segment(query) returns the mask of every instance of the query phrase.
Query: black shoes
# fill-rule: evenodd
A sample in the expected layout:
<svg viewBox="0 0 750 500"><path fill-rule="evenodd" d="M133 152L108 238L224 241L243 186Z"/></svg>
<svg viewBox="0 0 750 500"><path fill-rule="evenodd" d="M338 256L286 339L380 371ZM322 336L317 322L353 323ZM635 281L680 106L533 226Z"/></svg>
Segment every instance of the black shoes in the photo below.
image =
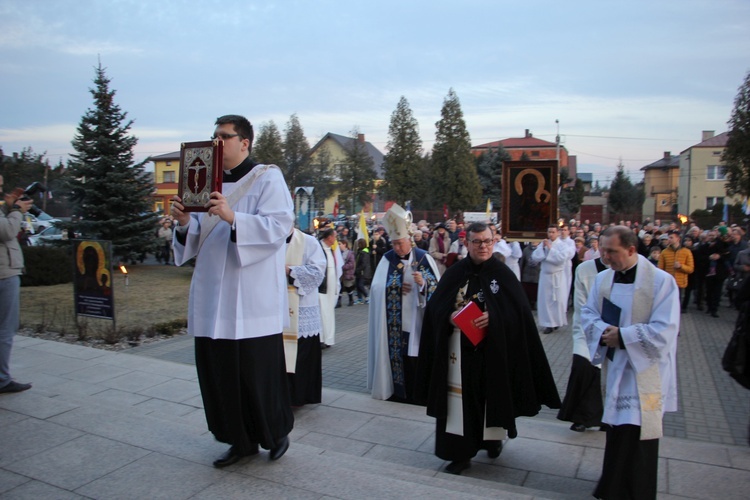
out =
<svg viewBox="0 0 750 500"><path fill-rule="evenodd" d="M486 448L488 458L494 459L499 457L502 451L502 441L498 441L492 443L488 445L487 450Z"/></svg>
<svg viewBox="0 0 750 500"><path fill-rule="evenodd" d="M462 461L453 461L445 467L444 472L456 475L460 475L462 472L470 467L470 460L466 460Z"/></svg>
<svg viewBox="0 0 750 500"><path fill-rule="evenodd" d="M577 432L585 432L587 428L586 425L573 423L570 428L570 430Z"/></svg>
<svg viewBox="0 0 750 500"><path fill-rule="evenodd" d="M543 330L543 334L549 334L553 333L556 329L557 328L547 327Z"/></svg>
<svg viewBox="0 0 750 500"><path fill-rule="evenodd" d="M23 384L13 381L10 382L10 383L0 389L0 394L5 393L16 393L25 391L31 388L33 386L30 384Z"/></svg>
<svg viewBox="0 0 750 500"><path fill-rule="evenodd" d="M227 467L236 463L244 457L258 454L258 448L255 444L255 449L248 453L242 453L234 446L230 447L223 455L213 462L213 466L219 468Z"/></svg>
<svg viewBox="0 0 750 500"><path fill-rule="evenodd" d="M270 449L270 460L275 461L282 457L288 449L290 444L288 436L285 436L279 443L277 447Z"/></svg>

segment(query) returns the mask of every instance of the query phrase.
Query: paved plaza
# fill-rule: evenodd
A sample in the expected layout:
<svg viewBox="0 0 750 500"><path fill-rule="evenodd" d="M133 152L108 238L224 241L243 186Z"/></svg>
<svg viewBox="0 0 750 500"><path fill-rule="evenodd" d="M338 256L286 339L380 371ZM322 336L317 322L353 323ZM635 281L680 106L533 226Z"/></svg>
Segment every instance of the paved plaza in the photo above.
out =
<svg viewBox="0 0 750 500"><path fill-rule="evenodd" d="M601 469L605 434L595 430L575 434L548 409L537 417L518 419L519 437L506 443L503 453L494 461L481 452L461 477L440 472L446 463L434 456L434 422L421 407L372 400L365 390L367 305L337 309L337 344L323 352L324 380L323 403L296 409L291 448L281 460L269 463L266 452L219 471L210 463L227 448L207 432L193 361L193 339L181 337L116 353L17 335L11 367L18 380L34 382L32 391L0 396L0 499L117 498L209 499L214 498L488 498L589 498ZM721 371L720 358L731 332L735 313L724 306L719 320L693 310L684 314L679 347L680 411L665 418L665 438L660 440L658 498L745 499L750 481L750 450L746 444L750 394ZM571 355L570 330L566 328L541 337L562 394L567 379Z"/></svg>

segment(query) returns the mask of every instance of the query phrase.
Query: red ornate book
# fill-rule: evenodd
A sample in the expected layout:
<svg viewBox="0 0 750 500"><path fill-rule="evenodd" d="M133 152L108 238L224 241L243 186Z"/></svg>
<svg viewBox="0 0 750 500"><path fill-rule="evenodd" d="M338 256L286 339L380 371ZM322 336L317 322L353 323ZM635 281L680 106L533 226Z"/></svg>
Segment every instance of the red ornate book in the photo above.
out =
<svg viewBox="0 0 750 500"><path fill-rule="evenodd" d="M223 141L218 140L182 143L179 177L178 194L182 200L185 212L206 212L205 204L210 200L210 193L214 191L221 191L223 152Z"/></svg>
<svg viewBox="0 0 750 500"><path fill-rule="evenodd" d="M487 328L479 328L474 325L474 320L481 316L483 313L475 302L471 301L459 311L453 319L454 322L472 343L475 346L479 344L484 338L487 332Z"/></svg>

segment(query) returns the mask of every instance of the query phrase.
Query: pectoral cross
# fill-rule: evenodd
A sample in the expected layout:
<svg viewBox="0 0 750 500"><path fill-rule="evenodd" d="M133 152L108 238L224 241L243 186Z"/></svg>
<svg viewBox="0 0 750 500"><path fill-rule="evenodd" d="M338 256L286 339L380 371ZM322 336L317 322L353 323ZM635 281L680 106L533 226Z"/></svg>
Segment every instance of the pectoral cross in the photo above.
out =
<svg viewBox="0 0 750 500"><path fill-rule="evenodd" d="M451 353L450 357L451 363L451 364L455 364L457 360L457 358L454 351L454 353Z"/></svg>

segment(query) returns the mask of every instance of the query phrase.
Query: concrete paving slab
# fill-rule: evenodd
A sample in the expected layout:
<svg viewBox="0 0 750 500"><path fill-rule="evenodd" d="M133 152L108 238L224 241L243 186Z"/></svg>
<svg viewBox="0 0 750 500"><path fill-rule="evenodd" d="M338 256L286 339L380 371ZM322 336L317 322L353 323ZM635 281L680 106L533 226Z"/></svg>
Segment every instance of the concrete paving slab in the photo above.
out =
<svg viewBox="0 0 750 500"><path fill-rule="evenodd" d="M383 416L375 416L363 425L348 437L363 441L406 449L415 450L427 440L434 431L434 426L426 423L403 419Z"/></svg>
<svg viewBox="0 0 750 500"><path fill-rule="evenodd" d="M14 411L21 414L41 419L46 419L50 417L64 413L76 408L78 405L67 402L61 399L53 398L38 394L35 394L33 388L29 390L21 393L0 395L0 407Z"/></svg>
<svg viewBox="0 0 750 500"><path fill-rule="evenodd" d="M750 485L750 471L733 469L697 463L674 460L668 460L668 493L694 498L748 499L748 485Z"/></svg>
<svg viewBox="0 0 750 500"><path fill-rule="evenodd" d="M347 437L372 419L374 415L361 413L356 411L322 406L318 406L315 411L306 413L295 418L295 427L299 426L302 428L336 436Z"/></svg>
<svg viewBox="0 0 750 500"><path fill-rule="evenodd" d="M78 370L66 373L64 377L73 380L85 381L91 383L98 383L124 375L132 373L132 369L96 363L87 363L86 365Z"/></svg>
<svg viewBox="0 0 750 500"><path fill-rule="evenodd" d="M172 379L168 377L154 374L137 370L131 371L122 375L102 381L101 384L107 387L124 391L135 392L139 392L164 383Z"/></svg>
<svg viewBox="0 0 750 500"><path fill-rule="evenodd" d="M10 425L16 422L29 418L28 416L15 412L7 410L0 408L0 428L6 426ZM3 452L0 448L0 454Z"/></svg>
<svg viewBox="0 0 750 500"><path fill-rule="evenodd" d="M519 438L505 441L503 452L499 458L495 459L495 463L503 466L521 470L545 473L564 477L575 478L583 455L584 447L524 438Z"/></svg>
<svg viewBox="0 0 750 500"><path fill-rule="evenodd" d="M359 440L314 432L308 432L303 436L295 439L293 443L298 443L319 448L322 450L329 450L357 456L363 456L376 445L370 442L364 442Z"/></svg>
<svg viewBox="0 0 750 500"><path fill-rule="evenodd" d="M180 403L187 400L200 396L200 389L196 382L177 379L171 379L161 384L150 387L138 392L141 394L164 400Z"/></svg>
<svg viewBox="0 0 750 500"><path fill-rule="evenodd" d="M259 478L231 475L213 484L195 495L190 499L201 500L230 499L284 499L317 500L325 498L318 493L308 491L299 487L287 486Z"/></svg>
<svg viewBox="0 0 750 500"><path fill-rule="evenodd" d="M11 464L44 452L81 436L83 432L58 425L54 423L33 418L28 418L6 426L0 426L0 442L2 446L0 450L0 455L3 459L0 464L5 469L7 464Z"/></svg>
<svg viewBox="0 0 750 500"><path fill-rule="evenodd" d="M727 449L730 459L731 467L735 468L750 471L750 449L746 448L736 447L730 447Z"/></svg>
<svg viewBox="0 0 750 500"><path fill-rule="evenodd" d="M82 486L122 467L150 453L149 451L112 440L90 435L83 435L58 446L5 466L10 470L67 490L74 490Z"/></svg>
<svg viewBox="0 0 750 500"><path fill-rule="evenodd" d="M411 450L378 444L374 446L363 455L367 458L374 459L385 462L420 468L433 473L442 469L446 462L437 457L432 453L427 453Z"/></svg>
<svg viewBox="0 0 750 500"><path fill-rule="evenodd" d="M124 499L164 499L173 500L189 498L216 483L221 482L228 474L213 467L205 466L157 453L152 453L127 465L80 488L76 492L91 498Z"/></svg>
<svg viewBox="0 0 750 500"><path fill-rule="evenodd" d="M30 481L30 478L12 472L7 470L0 469L0 495Z"/></svg>
<svg viewBox="0 0 750 500"><path fill-rule="evenodd" d="M99 358L105 359L111 354L106 351L99 349L93 349L88 347L60 342L46 342L42 343L38 343L30 347L31 350L36 350L70 358L82 360L91 360Z"/></svg>
<svg viewBox="0 0 750 500"><path fill-rule="evenodd" d="M674 439L676 440L661 440L659 444L659 454L661 457L670 458L686 461L698 462L715 465L726 466L731 466L729 454L726 447L713 445L708 443Z"/></svg>
<svg viewBox="0 0 750 500"><path fill-rule="evenodd" d="M197 409L191 406L164 400L142 396L146 399L135 406L135 410L142 412L145 414L155 416L166 418L183 416L195 411Z"/></svg>
<svg viewBox="0 0 750 500"><path fill-rule="evenodd" d="M35 480L31 480L9 491L2 494L2 500L73 500L84 499L85 497L45 483Z"/></svg>

